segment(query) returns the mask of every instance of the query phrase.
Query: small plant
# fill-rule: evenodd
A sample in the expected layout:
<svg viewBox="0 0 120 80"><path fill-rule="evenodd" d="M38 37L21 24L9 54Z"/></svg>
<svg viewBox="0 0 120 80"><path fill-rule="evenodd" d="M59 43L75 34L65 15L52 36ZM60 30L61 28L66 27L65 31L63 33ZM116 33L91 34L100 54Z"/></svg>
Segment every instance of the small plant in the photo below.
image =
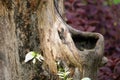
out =
<svg viewBox="0 0 120 80"><path fill-rule="evenodd" d="M68 78L68 76L70 72L66 69L64 70L66 71L58 71L58 74L61 79L66 80L72 80L72 78Z"/></svg>
<svg viewBox="0 0 120 80"><path fill-rule="evenodd" d="M61 79L66 80L72 80L72 78L68 78L68 76L70 73L69 69L68 68L64 68L64 67L60 65L60 62L57 62L58 70L58 75Z"/></svg>
<svg viewBox="0 0 120 80"><path fill-rule="evenodd" d="M33 64L35 64L37 59L38 61L42 62L44 60L43 56L40 54L36 52L32 51L31 51L27 53L25 57L25 62L24 60L25 63L31 60L32 60Z"/></svg>

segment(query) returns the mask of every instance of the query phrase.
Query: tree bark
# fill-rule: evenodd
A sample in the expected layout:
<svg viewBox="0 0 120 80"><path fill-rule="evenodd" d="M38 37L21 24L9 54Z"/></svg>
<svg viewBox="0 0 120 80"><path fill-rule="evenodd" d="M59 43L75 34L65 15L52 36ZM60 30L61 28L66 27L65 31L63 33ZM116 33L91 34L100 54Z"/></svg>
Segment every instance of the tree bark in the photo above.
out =
<svg viewBox="0 0 120 80"><path fill-rule="evenodd" d="M18 51L17 48L18 48L17 43L15 29L15 25L13 19L13 11L10 11L11 14L9 14L9 12L7 10L7 6L3 6L6 5L0 1L0 64L1 68L0 72L1 71L0 75L2 76L0 80L17 80L19 77L19 80L21 80L20 75L19 71L20 72L21 71L19 63ZM10 17L7 16L9 15ZM10 18L12 19L9 19Z"/></svg>
<svg viewBox="0 0 120 80"><path fill-rule="evenodd" d="M69 76L73 78L75 80L79 80L84 77L88 77L92 80L96 80L97 78L97 72L98 68L100 65L103 57L104 45L104 40L102 35L98 33L84 32L76 30L67 25L61 17L60 15L64 16L63 0L59 0L57 9L61 12L60 13L59 15L55 8L55 5L54 0L9 0L2 1L4 0L0 1L0 36L0 57L0 66L1 64L0 73L4 75L1 80L34 80L38 79L42 80L46 79L47 80L59 80L57 75L58 71L57 68L56 61L60 61L65 64L62 66L66 66L69 67L70 72L71 72ZM30 62L29 62L25 64L24 63L25 54L30 51L35 51L41 53L45 59L43 64L38 63L34 65Z"/></svg>
<svg viewBox="0 0 120 80"><path fill-rule="evenodd" d="M69 27L69 26L65 24L57 14L55 11L54 5L52 1L47 1L46 3L40 6L40 10L38 10L38 21L40 36L41 50L43 51L45 59L45 61L51 73L52 72L53 74L57 74L57 67L55 64L55 60L59 60L57 59L64 60L67 64L68 66L72 65L75 68L79 68L80 74L80 78L78 79L85 77L89 77L93 80L96 80L97 76L97 72L98 68L101 63L102 57L103 57L104 45L104 40L102 35L98 33L85 32L79 31ZM50 15L52 16L48 16L48 14ZM51 7L51 11L50 9Z"/></svg>

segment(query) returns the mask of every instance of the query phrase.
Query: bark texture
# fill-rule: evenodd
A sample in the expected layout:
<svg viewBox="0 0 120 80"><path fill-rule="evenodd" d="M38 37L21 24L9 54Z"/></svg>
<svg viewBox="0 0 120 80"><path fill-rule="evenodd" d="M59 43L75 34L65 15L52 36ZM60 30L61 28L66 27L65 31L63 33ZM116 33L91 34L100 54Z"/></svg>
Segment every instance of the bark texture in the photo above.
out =
<svg viewBox="0 0 120 80"><path fill-rule="evenodd" d="M4 74L1 78L1 80L40 80L59 80L57 73L58 73L57 68L56 61L60 61L65 64L63 66L68 66L71 73L70 73L69 77L71 77L75 80L79 80L84 77L89 77L93 80L97 80L97 72L98 68L100 65L103 57L104 45L104 40L102 35L98 33L84 32L76 30L67 25L62 19L59 15L55 8L55 5L54 0L4 0L6 1L1 0L0 3L0 75ZM34 65L30 62L26 64L24 62L25 54L30 51L35 51L40 53L44 56L45 60L43 64L38 63ZM58 0L58 5L57 7L60 12L61 15L64 16L63 0Z"/></svg>
<svg viewBox="0 0 120 80"><path fill-rule="evenodd" d="M57 66L55 65L55 61L59 59L66 62L65 63L68 65L69 68L72 64L72 67L80 69L79 70L79 79L85 77L89 77L93 80L96 80L97 76L97 72L98 68L100 65L102 60L104 48L104 40L102 35L98 33L84 32L76 30L67 25L57 14L57 13L54 8L54 5L52 1L46 1L45 4L39 6L40 10L38 10L38 21L40 36L41 50L43 51L45 59L45 61L48 67L49 71L56 75L57 71ZM73 75L71 76L75 76L75 75L73 72ZM60 0L59 2L56 2L59 4ZM58 4L58 8L59 10L59 6ZM50 15L52 16L48 16L48 14ZM74 72L76 71L72 71ZM62 0L61 1L62 3Z"/></svg>
<svg viewBox="0 0 120 80"><path fill-rule="evenodd" d="M3 68L1 68L3 71L4 75L1 76L4 76L4 79L1 80L29 80L36 79L37 77L37 70L41 69L39 67L36 71L35 68L38 66L35 66L30 63L24 64L25 54L30 51L35 51L39 52L40 50L39 46L39 41L37 27L37 22L34 8L34 3L31 2L33 1L22 0L24 1L18 0L6 0L2 1L2 0L0 2L0 53L2 64L1 62ZM31 5L32 4L33 4L33 6Z"/></svg>
<svg viewBox="0 0 120 80"><path fill-rule="evenodd" d="M0 72L2 72L0 75L2 76L1 79L2 80L13 80L20 79L20 73L18 73L22 70L20 70L19 59L18 52L17 47L18 49L17 43L15 29L15 25L13 19L13 11L10 11L11 14L9 14L9 11L6 11L8 10L6 5L5 7L5 4L0 1L0 63L1 69L0 69L1 71Z"/></svg>

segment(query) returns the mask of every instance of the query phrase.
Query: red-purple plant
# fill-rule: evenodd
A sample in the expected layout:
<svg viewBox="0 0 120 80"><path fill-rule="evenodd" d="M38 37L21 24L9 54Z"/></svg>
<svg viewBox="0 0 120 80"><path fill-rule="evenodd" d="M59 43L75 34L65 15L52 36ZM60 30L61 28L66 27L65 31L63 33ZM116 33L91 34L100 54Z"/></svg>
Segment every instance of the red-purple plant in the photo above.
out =
<svg viewBox="0 0 120 80"><path fill-rule="evenodd" d="M120 5L107 5L105 1L107 0L66 0L65 3L66 15L67 19L67 23L73 27L79 30L86 31L94 32L98 32L102 34L105 38L105 56L107 56L109 60L107 64L99 70L99 77L98 75L99 80L120 80L120 22Z"/></svg>

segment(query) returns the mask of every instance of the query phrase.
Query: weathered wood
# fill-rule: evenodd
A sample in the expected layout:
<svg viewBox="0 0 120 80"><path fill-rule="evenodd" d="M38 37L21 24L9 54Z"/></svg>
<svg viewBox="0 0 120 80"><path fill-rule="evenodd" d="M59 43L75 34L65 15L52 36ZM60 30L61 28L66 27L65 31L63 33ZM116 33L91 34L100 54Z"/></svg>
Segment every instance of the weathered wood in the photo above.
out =
<svg viewBox="0 0 120 80"><path fill-rule="evenodd" d="M84 32L76 30L72 28L68 28L71 26L67 26L63 20L61 20L60 15L59 17L55 11L54 6L54 5L52 1L47 1L46 3L41 6L40 5L40 10L38 10L38 21L40 36L41 45L41 50L43 51L46 62L51 73L56 74L57 72L57 68L55 64L55 61L59 59L63 60L69 65L67 66L71 65L75 67L75 68L78 67L80 71L80 75L78 75L82 78L85 77L89 77L93 80L96 80L97 76L97 72L98 68L101 63L103 55L104 47L104 40L102 35L98 33ZM52 16L48 16L48 14L50 15ZM57 16L54 16L55 15Z"/></svg>
<svg viewBox="0 0 120 80"><path fill-rule="evenodd" d="M0 59L1 67L3 68L1 68L3 72L0 75L5 78L0 79L3 80L21 80L20 76L21 68L20 70L19 60L17 46L18 48L17 43L15 29L15 25L13 19L13 11L9 12L12 14L8 14L10 13L6 10L8 10L4 3L3 4L0 0Z"/></svg>
<svg viewBox="0 0 120 80"><path fill-rule="evenodd" d="M4 60L2 60L0 59L4 64L3 66L4 66L5 71L3 70L4 72L5 80L29 80L36 79L36 78L38 74L34 72L36 71L32 64L31 63L23 64L25 56L26 53L30 51L35 51L39 52L40 51L39 46L39 40L37 36L38 36L37 32L37 23L35 15L34 4L33 2L25 0L24 1L18 0L14 1L10 0L10 2L7 0L3 1L0 1L0 57L1 55ZM32 6L30 5L33 4ZM38 68L37 70L39 70Z"/></svg>
<svg viewBox="0 0 120 80"><path fill-rule="evenodd" d="M29 80L40 79L40 78L48 80L48 79L55 80L59 80L58 77L57 72L58 74L56 62L57 61L59 60L63 62L69 67L71 72L70 75L73 79L77 80L78 79L79 80L84 77L89 77L93 80L96 80L97 76L97 72L98 68L101 63L103 55L104 44L104 40L102 35L98 33L84 32L77 30L74 29L67 25L55 9L54 0L9 0L11 1L5 0L6 1L1 0L0 3L0 57L0 62L1 66L0 70L1 74L5 75L1 78L4 80ZM25 54L30 51L36 51L43 54L45 60L42 67L41 64L37 63L37 65L33 65L29 62L30 63L24 64L24 62ZM64 16L63 1L64 0L59 0L59 2L57 2L59 6L56 8L59 8L60 12L61 15Z"/></svg>

